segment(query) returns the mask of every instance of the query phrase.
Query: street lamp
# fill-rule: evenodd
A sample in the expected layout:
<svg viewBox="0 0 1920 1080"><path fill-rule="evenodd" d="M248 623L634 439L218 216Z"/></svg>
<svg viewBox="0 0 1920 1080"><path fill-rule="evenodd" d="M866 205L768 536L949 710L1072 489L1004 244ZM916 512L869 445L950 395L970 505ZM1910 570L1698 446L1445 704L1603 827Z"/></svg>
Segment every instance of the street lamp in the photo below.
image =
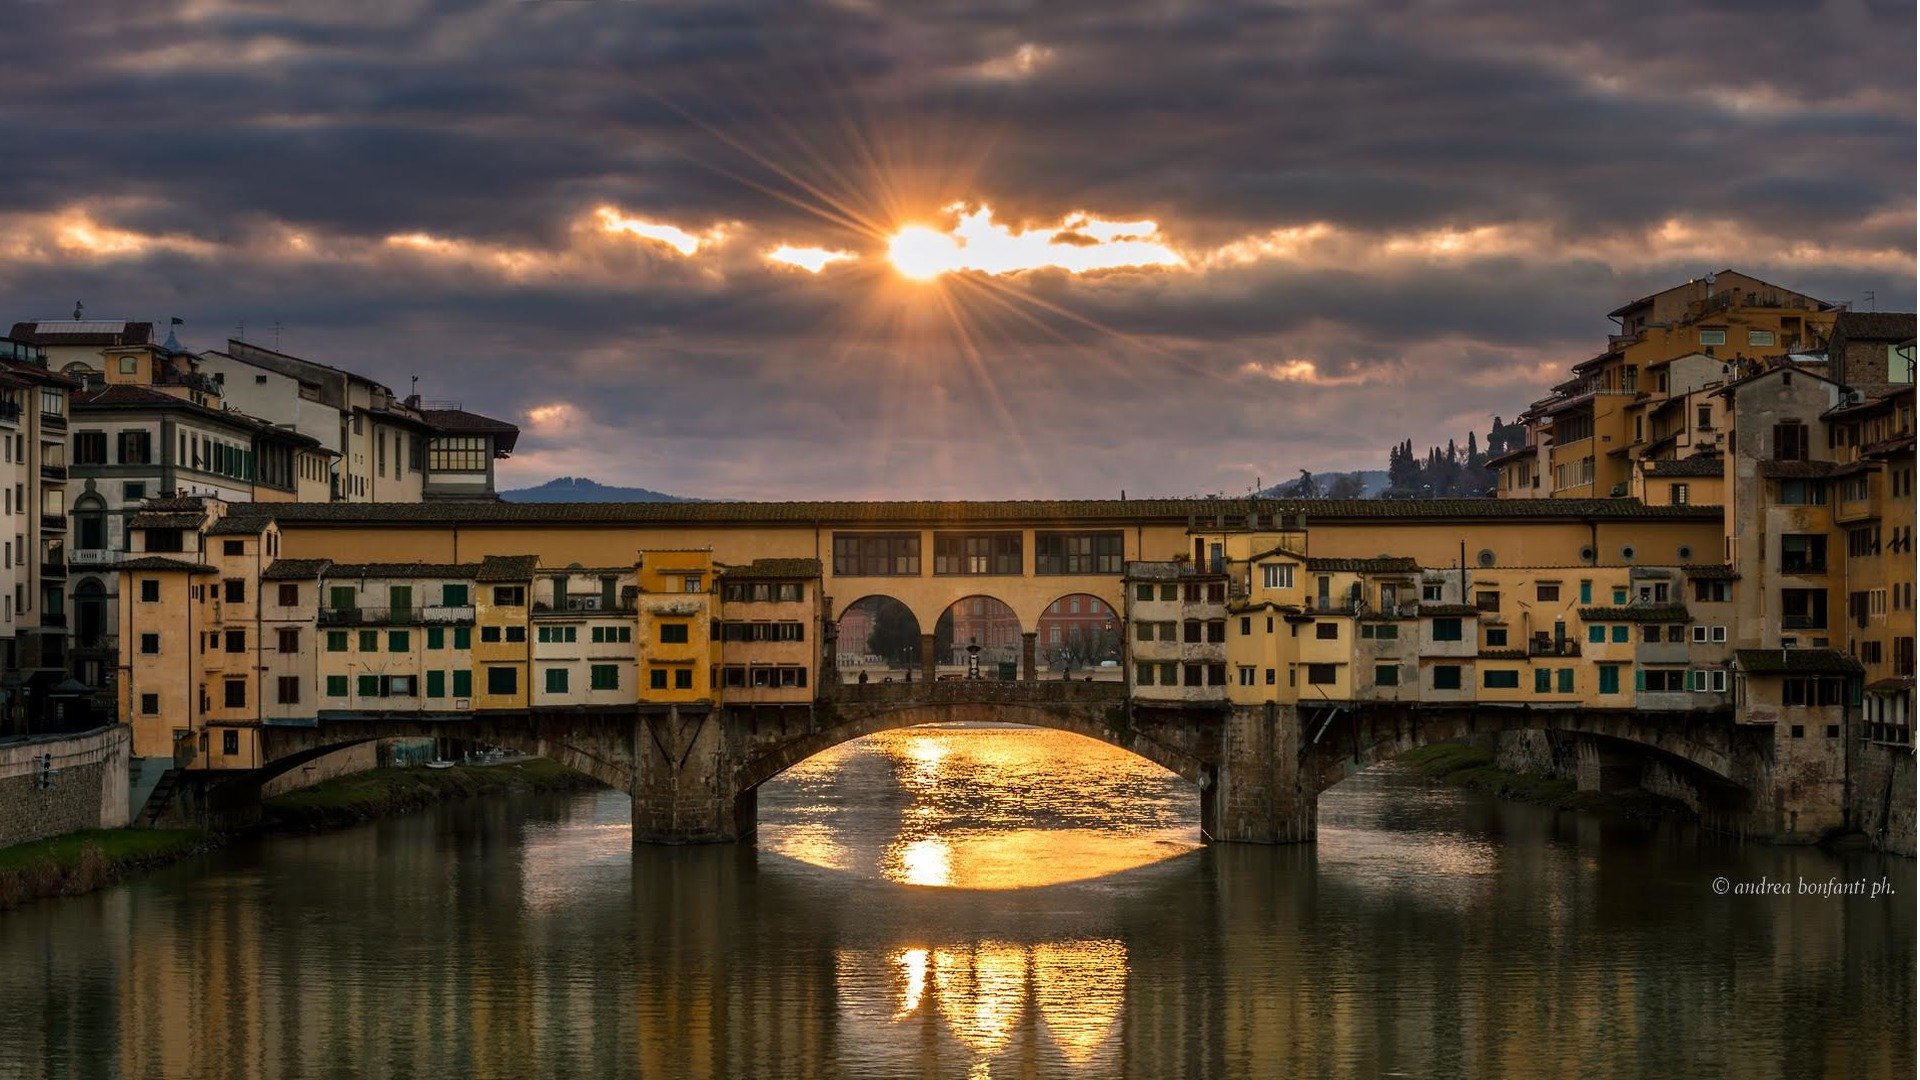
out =
<svg viewBox="0 0 1920 1080"><path fill-rule="evenodd" d="M969 645L965 648L968 655L967 666L967 679L972 680L980 679L980 670L979 655L982 650L976 638L970 638Z"/></svg>

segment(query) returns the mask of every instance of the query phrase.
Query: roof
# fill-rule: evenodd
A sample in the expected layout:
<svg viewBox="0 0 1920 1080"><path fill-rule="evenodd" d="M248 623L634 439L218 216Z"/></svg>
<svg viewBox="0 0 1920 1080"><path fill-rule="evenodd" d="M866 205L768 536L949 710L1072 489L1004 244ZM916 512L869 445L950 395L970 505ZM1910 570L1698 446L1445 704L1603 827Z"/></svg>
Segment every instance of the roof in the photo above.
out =
<svg viewBox="0 0 1920 1080"><path fill-rule="evenodd" d="M258 433L269 434L297 443L320 445L316 439L290 428L279 426L237 410L210 407L142 385L121 383L75 392L71 398L71 406L75 414L85 411L123 409L152 409L184 411Z"/></svg>
<svg viewBox="0 0 1920 1080"><path fill-rule="evenodd" d="M1734 651L1735 669L1751 674L1861 674L1864 669L1858 661L1844 652L1831 649L1740 649Z"/></svg>
<svg viewBox="0 0 1920 1080"><path fill-rule="evenodd" d="M1733 580L1738 577L1732 566L1725 564L1685 564L1681 569L1688 578L1705 579Z"/></svg>
<svg viewBox="0 0 1920 1080"><path fill-rule="evenodd" d="M1865 416L1893 409L1899 398L1913 396L1916 388L1911 384L1899 384L1863 391L1856 387L1854 392L1862 394L1859 402L1844 402L1822 413L1822 419L1834 420L1850 419L1856 416Z"/></svg>
<svg viewBox="0 0 1920 1080"><path fill-rule="evenodd" d="M512 556L485 556L475 576L476 580L482 582L515 582L531 580L538 563L538 555L516 555Z"/></svg>
<svg viewBox="0 0 1920 1080"><path fill-rule="evenodd" d="M1780 374L1799 374L1838 386L1837 381L1820 371L1816 371L1804 364L1780 363L1735 379L1711 391L1711 395L1732 397L1735 392L1756 381Z"/></svg>
<svg viewBox="0 0 1920 1080"><path fill-rule="evenodd" d="M1663 623L1690 622L1694 619L1684 604L1654 605L1618 607L1583 607L1578 610L1581 619L1588 622L1654 622Z"/></svg>
<svg viewBox="0 0 1920 1080"><path fill-rule="evenodd" d="M513 424L457 408L418 408L421 418L438 434L457 435L490 435L495 437L495 450L503 456L512 453L520 428Z"/></svg>
<svg viewBox="0 0 1920 1080"><path fill-rule="evenodd" d="M1911 676L1902 677L1896 676L1876 680L1867 684L1863 689L1867 692L1881 692L1911 690L1915 687L1915 679Z"/></svg>
<svg viewBox="0 0 1920 1080"><path fill-rule="evenodd" d="M1716 279L1731 274L1750 279L1779 293L1806 298L1824 308L1832 306L1819 299L1754 277L1729 267L1707 276ZM1621 306L1608 313L1608 317L1615 318L1650 302L1663 294L1695 284L1701 279L1691 279L1687 282L1666 288L1644 296Z"/></svg>
<svg viewBox="0 0 1920 1080"><path fill-rule="evenodd" d="M1306 563L1309 572L1397 573L1416 573L1420 568L1416 559L1409 557L1380 556L1372 558L1309 558Z"/></svg>
<svg viewBox="0 0 1920 1080"><path fill-rule="evenodd" d="M1838 355L1848 342L1855 341L1902 343L1916 336L1916 313L1846 311L1836 318L1829 340L1829 356Z"/></svg>
<svg viewBox="0 0 1920 1080"><path fill-rule="evenodd" d="M333 563L325 568L320 576L331 578L474 578L481 564L471 563L441 564L404 562L389 563ZM324 562L327 560L294 560L300 562Z"/></svg>
<svg viewBox="0 0 1920 1080"><path fill-rule="evenodd" d="M1484 613L1480 609L1472 605L1464 604L1423 603L1418 606L1419 615L1424 616L1476 616Z"/></svg>
<svg viewBox="0 0 1920 1080"><path fill-rule="evenodd" d="M1788 461L1771 460L1760 462L1758 468L1759 475L1768 479L1818 479L1828 477L1841 467L1836 463L1827 461Z"/></svg>
<svg viewBox="0 0 1920 1080"><path fill-rule="evenodd" d="M1487 459L1482 466L1491 469L1520 458L1537 455L1539 451L1539 446L1535 444L1528 444Z"/></svg>
<svg viewBox="0 0 1920 1080"><path fill-rule="evenodd" d="M283 558L274 560L261 576L262 580L283 581L312 580L318 578L331 564L331 560L323 558L311 559L291 559Z"/></svg>
<svg viewBox="0 0 1920 1080"><path fill-rule="evenodd" d="M154 512L189 511L199 511L205 506L205 499L198 496L170 496L149 498L141 506L140 510Z"/></svg>
<svg viewBox="0 0 1920 1080"><path fill-rule="evenodd" d="M1481 650L1477 655L1478 659L1489 660L1526 660L1529 654L1526 649L1492 649L1488 650Z"/></svg>
<svg viewBox="0 0 1920 1080"><path fill-rule="evenodd" d="M812 579L822 577L822 564L818 559L796 558L762 558L743 566L731 567L722 572L721 577L740 579Z"/></svg>
<svg viewBox="0 0 1920 1080"><path fill-rule="evenodd" d="M204 514L193 512L160 513L148 511L143 511L134 515L127 523L128 529L199 529L204 519Z"/></svg>
<svg viewBox="0 0 1920 1080"><path fill-rule="evenodd" d="M984 522L1030 522L1067 525L1207 522L1221 515L1240 520L1249 512L1302 514L1311 522L1490 520L1721 520L1721 508L1711 505L1647 506L1634 499L1230 500L1188 499L1104 500L732 502L629 503L625 502L539 503L483 502L364 503L257 503L236 505L231 512L273 517L282 523L323 525L563 523L620 525L701 523L755 525L789 523L798 525L969 524Z"/></svg>
<svg viewBox="0 0 1920 1080"><path fill-rule="evenodd" d="M149 570L174 570L198 573L213 573L217 571L211 565L157 555L149 555L124 560L117 565L117 569L138 571Z"/></svg>
<svg viewBox="0 0 1920 1080"><path fill-rule="evenodd" d="M1644 472L1648 475L1662 477L1717 477L1723 475L1723 461L1718 455L1701 455L1682 459L1657 460L1646 462Z"/></svg>
<svg viewBox="0 0 1920 1080"><path fill-rule="evenodd" d="M65 346L110 346L153 343L153 323L119 320L82 320L70 321L50 319L15 323L7 336L29 344Z"/></svg>
<svg viewBox="0 0 1920 1080"><path fill-rule="evenodd" d="M203 531L207 536L254 536L259 534L269 522L258 517L234 518L229 515L220 517L214 521Z"/></svg>

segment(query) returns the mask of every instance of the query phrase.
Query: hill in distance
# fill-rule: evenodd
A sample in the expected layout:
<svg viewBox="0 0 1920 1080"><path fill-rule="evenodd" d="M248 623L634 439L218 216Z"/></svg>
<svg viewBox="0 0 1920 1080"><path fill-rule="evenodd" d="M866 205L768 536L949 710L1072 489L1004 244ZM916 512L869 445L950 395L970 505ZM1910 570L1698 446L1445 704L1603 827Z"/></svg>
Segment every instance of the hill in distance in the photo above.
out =
<svg viewBox="0 0 1920 1080"><path fill-rule="evenodd" d="M1345 473L1337 471L1313 474L1324 495L1327 486L1336 476L1357 475L1362 482L1362 489L1357 498L1374 498L1390 486L1389 475L1386 470L1358 470L1350 473ZM1299 479L1297 472L1292 478L1273 485L1256 493L1259 497L1270 497L1283 498L1288 497Z"/></svg>
<svg viewBox="0 0 1920 1080"><path fill-rule="evenodd" d="M559 477L539 486L500 492L503 501L522 503L628 502L675 502L696 501L643 488L605 485L589 478L579 477Z"/></svg>

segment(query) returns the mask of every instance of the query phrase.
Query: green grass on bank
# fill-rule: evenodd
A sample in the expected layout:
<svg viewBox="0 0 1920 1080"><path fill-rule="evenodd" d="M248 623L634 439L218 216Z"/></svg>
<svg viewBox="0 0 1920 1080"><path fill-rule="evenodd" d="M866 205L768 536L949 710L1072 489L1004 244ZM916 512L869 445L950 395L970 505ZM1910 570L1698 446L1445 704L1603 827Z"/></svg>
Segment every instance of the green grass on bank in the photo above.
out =
<svg viewBox="0 0 1920 1080"><path fill-rule="evenodd" d="M1665 817L1691 819L1694 813L1678 801L1640 790L1600 793L1580 791L1574 781L1504 770L1495 765L1495 753L1486 747L1457 743L1436 743L1409 751L1396 760L1424 776L1454 786L1490 793L1494 796L1562 809L1638 818Z"/></svg>
<svg viewBox="0 0 1920 1080"><path fill-rule="evenodd" d="M336 827L422 807L444 800L516 790L547 791L576 790L595 786L595 781L549 759L531 759L517 763L479 767L465 766L434 770L423 767L378 769L343 776L264 801L262 827L269 830L305 830Z"/></svg>
<svg viewBox="0 0 1920 1080"><path fill-rule="evenodd" d="M76 895L104 887L141 868L166 864L216 845L218 839L208 831L195 829L145 830L120 829L106 830L86 830L0 849L0 911L33 899L61 895Z"/></svg>

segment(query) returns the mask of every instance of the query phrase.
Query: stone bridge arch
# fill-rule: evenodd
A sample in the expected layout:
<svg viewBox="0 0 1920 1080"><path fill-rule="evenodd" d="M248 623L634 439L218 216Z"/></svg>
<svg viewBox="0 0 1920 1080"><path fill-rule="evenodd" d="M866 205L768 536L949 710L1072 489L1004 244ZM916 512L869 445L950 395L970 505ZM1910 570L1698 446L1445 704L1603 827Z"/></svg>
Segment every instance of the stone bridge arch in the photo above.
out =
<svg viewBox="0 0 1920 1080"><path fill-rule="evenodd" d="M541 724L536 715L519 714L496 717L476 717L456 723L398 718L327 720L317 727L268 727L262 730L262 769L249 774L249 781L257 785L332 752L376 740L394 738L451 738L508 748L532 756L550 759L616 790L629 791L632 786L631 724Z"/></svg>

